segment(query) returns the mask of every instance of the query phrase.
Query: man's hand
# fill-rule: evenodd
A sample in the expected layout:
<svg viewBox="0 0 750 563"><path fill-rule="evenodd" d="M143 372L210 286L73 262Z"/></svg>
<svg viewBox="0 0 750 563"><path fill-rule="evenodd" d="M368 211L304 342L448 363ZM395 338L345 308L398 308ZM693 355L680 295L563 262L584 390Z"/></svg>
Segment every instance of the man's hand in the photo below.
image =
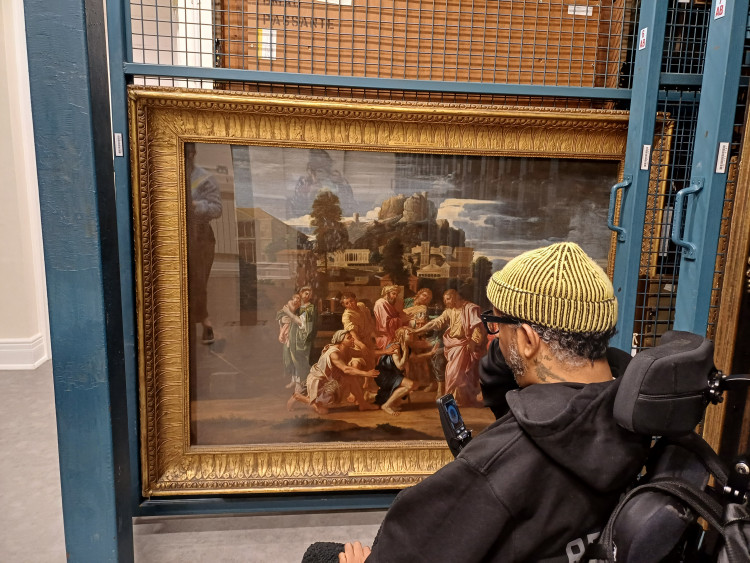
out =
<svg viewBox="0 0 750 563"><path fill-rule="evenodd" d="M364 563L365 559L370 555L371 551L370 547L363 547L359 541L355 541L354 543L346 543L344 547L344 552L339 553L339 563Z"/></svg>

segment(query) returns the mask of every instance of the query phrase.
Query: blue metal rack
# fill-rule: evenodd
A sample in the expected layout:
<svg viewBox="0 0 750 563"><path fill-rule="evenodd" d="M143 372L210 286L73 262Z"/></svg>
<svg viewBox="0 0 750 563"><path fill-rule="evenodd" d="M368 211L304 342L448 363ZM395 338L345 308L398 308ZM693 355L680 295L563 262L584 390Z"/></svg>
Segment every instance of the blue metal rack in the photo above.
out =
<svg viewBox="0 0 750 563"><path fill-rule="evenodd" d="M742 46L747 30L747 0L726 3L727 14L706 24L687 5L671 0L645 1L633 31L621 30L624 65L630 55L633 65L618 87L603 87L440 80L414 80L397 76L347 76L239 68L207 68L134 62L131 5L127 0L107 0L107 48L104 44L104 13L94 0L67 2L64 6L39 0L25 0L30 76L47 273L66 541L71 561L129 561L133 558L131 516L151 515L306 510L342 510L387 507L395 492L147 500L140 497L136 357L126 84L143 77L258 83L305 87L519 97L599 100L632 107L625 168L630 184L617 192L622 193L618 225L625 234L617 244L614 281L620 303L619 333L615 345L630 351L638 298L638 283L650 171L641 167L643 147L653 142L657 110L669 107L700 107L692 150L686 161L691 163L693 180L703 179L703 189L688 199L681 237L696 245L696 255L671 265L679 286L670 326L702 333L706 327L718 236L717 208L723 203L725 174L715 172L718 143L728 141L735 111ZM697 29L698 43L709 27L708 49L691 54L674 46ZM110 158L113 135L122 135L123 153ZM647 27L645 48L638 49L638 31ZM109 62L109 93L102 79ZM630 7L633 21L640 10Z"/></svg>

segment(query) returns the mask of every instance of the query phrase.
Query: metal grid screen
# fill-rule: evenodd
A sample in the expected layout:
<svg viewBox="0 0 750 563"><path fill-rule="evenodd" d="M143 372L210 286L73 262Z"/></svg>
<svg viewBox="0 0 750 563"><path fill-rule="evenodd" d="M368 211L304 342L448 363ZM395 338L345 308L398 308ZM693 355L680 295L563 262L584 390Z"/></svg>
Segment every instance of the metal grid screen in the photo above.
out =
<svg viewBox="0 0 750 563"><path fill-rule="evenodd" d="M675 193L689 185L700 95L696 87L684 86L664 92L664 99L659 105L661 120L657 132L651 169L635 316L633 345L636 350L657 345L661 335L673 327L675 315L675 301L679 278L680 252L670 240ZM703 70L711 4L687 4L677 1L669 10L662 70L669 73L701 75ZM729 165L713 284L707 336L711 338L715 333L731 218L738 172L738 161L747 105L747 80L744 80L738 96L733 139L730 147ZM742 76L750 77L750 39L746 39Z"/></svg>
<svg viewBox="0 0 750 563"><path fill-rule="evenodd" d="M662 65L662 72L686 74L702 74L708 33L708 24L711 11L709 2L678 1L668 10L667 23L665 33L665 54Z"/></svg>
<svg viewBox="0 0 750 563"><path fill-rule="evenodd" d="M594 0L571 2L564 0L134 0L130 2L133 62L331 75L386 78L596 87L618 87L637 19L634 0Z"/></svg>
<svg viewBox="0 0 750 563"><path fill-rule="evenodd" d="M635 315L633 347L637 349L650 348L657 344L661 335L672 328L674 319L679 263L679 252L670 239L675 195L680 189L689 186L698 109L698 99L694 92L671 92L659 105L659 115L651 167L638 285Z"/></svg>
<svg viewBox="0 0 750 563"><path fill-rule="evenodd" d="M632 88L632 65L640 1L632 0L493 0L134 0L130 1L133 61L165 65L215 67L262 71L397 79L620 88ZM634 350L655 346L662 334L673 327L680 257L670 238L675 193L689 184L695 131L700 96L698 83L688 81L662 91L651 169L634 323ZM622 107L623 102L600 99L446 93L299 85L290 76L283 84L135 76L135 83L343 97L583 108ZM711 2L671 0L668 12L662 72L699 77L703 70ZM739 100L734 139L730 154L730 170L713 289L708 335L714 332L722 279L746 101L744 86ZM750 74L750 54L743 65L743 76Z"/></svg>

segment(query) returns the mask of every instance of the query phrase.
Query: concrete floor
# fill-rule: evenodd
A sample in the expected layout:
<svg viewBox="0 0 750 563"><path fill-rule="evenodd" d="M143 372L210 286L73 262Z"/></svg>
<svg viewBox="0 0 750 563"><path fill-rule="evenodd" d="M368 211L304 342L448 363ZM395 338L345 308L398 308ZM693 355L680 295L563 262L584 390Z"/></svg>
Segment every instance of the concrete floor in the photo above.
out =
<svg viewBox="0 0 750 563"><path fill-rule="evenodd" d="M62 519L62 510L52 372L50 362L33 371L0 371L0 498L4 504L0 516L0 560L18 563L62 563L67 561ZM205 517L138 518L134 520L134 539L135 561L139 563L164 563L190 561L215 563L234 562L299 562L308 545L315 541L345 541L358 539L369 546L383 517L384 511L363 511L313 514L288 514Z"/></svg>
<svg viewBox="0 0 750 563"><path fill-rule="evenodd" d="M66 561L62 519L62 511L52 373L52 363L48 362L35 370L25 371L0 371L0 497L4 507L0 514L0 560L21 563L54 563Z"/></svg>

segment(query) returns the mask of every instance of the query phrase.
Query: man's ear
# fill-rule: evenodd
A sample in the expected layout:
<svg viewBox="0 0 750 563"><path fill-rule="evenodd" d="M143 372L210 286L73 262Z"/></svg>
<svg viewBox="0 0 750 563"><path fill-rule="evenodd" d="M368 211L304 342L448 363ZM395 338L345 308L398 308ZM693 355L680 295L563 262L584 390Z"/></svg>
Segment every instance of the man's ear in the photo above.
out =
<svg viewBox="0 0 750 563"><path fill-rule="evenodd" d="M528 360L536 356L540 349L542 341L537 332L532 329L528 324L521 324L516 332L518 350L522 357Z"/></svg>

